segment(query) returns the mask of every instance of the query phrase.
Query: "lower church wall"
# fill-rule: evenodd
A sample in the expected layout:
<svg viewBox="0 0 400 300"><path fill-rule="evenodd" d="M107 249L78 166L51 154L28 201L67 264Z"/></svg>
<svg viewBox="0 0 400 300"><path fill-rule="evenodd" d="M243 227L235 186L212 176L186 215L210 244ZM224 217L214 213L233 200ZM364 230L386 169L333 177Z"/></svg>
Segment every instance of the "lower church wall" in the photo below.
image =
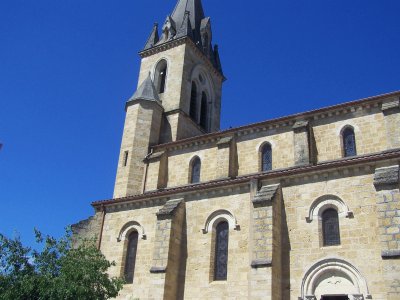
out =
<svg viewBox="0 0 400 300"><path fill-rule="evenodd" d="M360 285L364 299L370 294L372 299L387 300L398 299L400 288L398 280L399 260L383 260L377 201L377 192L374 186L374 167L361 167L334 171L321 174L281 180L283 206L281 214L274 214L274 218L280 218L281 224L280 248L275 247L271 265L260 268L251 268L254 250L253 235L257 234L252 224L253 214L250 185L246 185L211 191L200 191L195 194L180 197L184 198L185 219L182 226L184 234L173 247L181 244L179 270L174 271L179 280L176 299L253 299L296 300L307 295L307 277L312 270L328 266L316 287L315 296L325 289L335 288L335 284L340 285L348 285L348 292L357 296L352 283ZM162 281L163 275L150 273L154 260L155 247L160 247L156 241L157 212L165 205L166 199L159 199L136 204L138 207L120 207L106 213L101 249L108 259L116 261L117 265L111 271L112 276L121 276L124 263L124 242L116 241L127 222L135 221L135 228L139 228L139 238L145 233L146 239L139 239L133 284L125 286L118 299L158 299L151 296L155 277ZM219 220L219 216L227 217L229 221L229 238L228 273L226 281L213 281L213 262L215 237L213 229ZM320 214L327 207L337 207L339 213L340 245L323 247ZM279 280L282 284L282 297L272 288ZM277 182L259 182L259 186L267 186ZM175 249L160 250L157 251L179 251ZM391 193L399 194L398 189Z"/></svg>

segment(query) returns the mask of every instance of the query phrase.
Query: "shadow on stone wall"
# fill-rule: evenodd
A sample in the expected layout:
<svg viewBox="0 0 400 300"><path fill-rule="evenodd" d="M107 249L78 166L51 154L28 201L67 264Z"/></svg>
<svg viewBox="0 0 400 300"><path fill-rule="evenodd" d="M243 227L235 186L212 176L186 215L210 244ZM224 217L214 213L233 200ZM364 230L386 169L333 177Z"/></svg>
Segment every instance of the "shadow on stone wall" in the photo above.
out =
<svg viewBox="0 0 400 300"><path fill-rule="evenodd" d="M180 262L178 279L177 300L183 300L184 298L185 285L186 273L186 268L188 255L187 242L187 229L186 212L185 212L182 231L181 240L181 255Z"/></svg>
<svg viewBox="0 0 400 300"><path fill-rule="evenodd" d="M291 248L288 229L286 211L285 205L285 201L283 201L282 214L282 299L291 299L290 272L290 252Z"/></svg>

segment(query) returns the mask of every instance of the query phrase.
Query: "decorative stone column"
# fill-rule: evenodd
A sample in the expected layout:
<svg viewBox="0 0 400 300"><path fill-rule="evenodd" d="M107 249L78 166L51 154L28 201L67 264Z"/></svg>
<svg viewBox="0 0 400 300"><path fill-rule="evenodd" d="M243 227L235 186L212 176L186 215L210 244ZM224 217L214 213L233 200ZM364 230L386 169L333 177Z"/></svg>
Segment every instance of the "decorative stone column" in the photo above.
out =
<svg viewBox="0 0 400 300"><path fill-rule="evenodd" d="M153 255L153 265L150 271L153 275L151 281L151 288L149 292L149 299L176 299L178 291L179 283L178 279L180 270L181 247L184 219L185 221L185 205L183 199L169 200L157 214L157 221L155 243Z"/></svg>
<svg viewBox="0 0 400 300"><path fill-rule="evenodd" d="M251 245L252 253L250 287L249 297L252 299L281 299L281 274L282 270L281 255L281 214L282 206L281 189L279 184L264 186L252 197L253 210L252 211ZM256 183L252 181L252 189L254 189Z"/></svg>
<svg viewBox="0 0 400 300"><path fill-rule="evenodd" d="M217 178L221 178L236 177L237 175L237 161L236 144L234 136L227 136L221 138L217 143L218 150L217 159Z"/></svg>
<svg viewBox="0 0 400 300"><path fill-rule="evenodd" d="M396 148L400 148L400 101L398 97L394 97L385 100L382 105L382 111L384 115L385 124L388 147L390 149Z"/></svg>
<svg viewBox="0 0 400 300"><path fill-rule="evenodd" d="M294 161L296 166L307 165L316 162L316 149L314 141L313 133L312 128L307 120L299 120L293 125L294 137Z"/></svg>
<svg viewBox="0 0 400 300"><path fill-rule="evenodd" d="M374 180L374 184L377 191L377 203L380 239L382 250L383 268L382 272L386 286L387 295L386 299L391 300L400 299L400 282L399 278L400 270L400 212L399 171L399 165L394 166L379 168L375 170Z"/></svg>

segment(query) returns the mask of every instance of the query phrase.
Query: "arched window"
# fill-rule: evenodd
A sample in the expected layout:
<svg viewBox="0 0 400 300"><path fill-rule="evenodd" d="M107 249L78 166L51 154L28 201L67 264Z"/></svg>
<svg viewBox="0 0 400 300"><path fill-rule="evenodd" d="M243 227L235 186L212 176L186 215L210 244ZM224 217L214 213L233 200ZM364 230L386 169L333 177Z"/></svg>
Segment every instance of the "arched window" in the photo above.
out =
<svg viewBox="0 0 400 300"><path fill-rule="evenodd" d="M200 181L201 165L201 161L199 157L195 157L193 161L191 167L191 172L190 183L199 183Z"/></svg>
<svg viewBox="0 0 400 300"><path fill-rule="evenodd" d="M167 67L167 63L165 60L161 60L158 64L156 68L155 77L155 83L157 90L158 93L160 94L164 93L166 85Z"/></svg>
<svg viewBox="0 0 400 300"><path fill-rule="evenodd" d="M229 227L228 222L222 220L216 227L215 251L214 276L214 280L227 280L227 273L228 253L229 231Z"/></svg>
<svg viewBox="0 0 400 300"><path fill-rule="evenodd" d="M324 246L328 246L339 245L340 243L340 235L339 224L338 213L335 209L331 208L329 208L322 213L322 222L323 240L323 244Z"/></svg>
<svg viewBox="0 0 400 300"><path fill-rule="evenodd" d="M342 134L343 142L344 157L356 156L357 155L355 138L355 134L353 128L349 127L346 127Z"/></svg>
<svg viewBox="0 0 400 300"><path fill-rule="evenodd" d="M202 127L207 130L207 125L208 105L207 96L205 92L202 93L201 104L201 108L200 123L201 127Z"/></svg>
<svg viewBox="0 0 400 300"><path fill-rule="evenodd" d="M261 169L263 172L267 171L272 170L272 149L270 144L268 143L262 147L261 154Z"/></svg>
<svg viewBox="0 0 400 300"><path fill-rule="evenodd" d="M125 267L124 271L125 279L126 283L133 283L134 274L136 258L138 239L138 233L137 231L133 231L129 234L126 255Z"/></svg>
<svg viewBox="0 0 400 300"><path fill-rule="evenodd" d="M197 121L197 87L195 82L192 82L191 96L190 103L190 116L196 123Z"/></svg>

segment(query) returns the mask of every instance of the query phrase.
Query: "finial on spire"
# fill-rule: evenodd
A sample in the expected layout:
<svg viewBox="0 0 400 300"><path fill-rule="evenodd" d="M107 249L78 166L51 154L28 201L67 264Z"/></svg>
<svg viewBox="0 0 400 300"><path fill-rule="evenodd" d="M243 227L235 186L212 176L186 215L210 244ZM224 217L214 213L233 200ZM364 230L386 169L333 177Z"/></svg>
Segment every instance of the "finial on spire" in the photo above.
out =
<svg viewBox="0 0 400 300"><path fill-rule="evenodd" d="M148 39L144 48L144 50L150 49L151 48L155 46L159 40L158 28L158 24L156 21L153 26L152 32L151 33Z"/></svg>

